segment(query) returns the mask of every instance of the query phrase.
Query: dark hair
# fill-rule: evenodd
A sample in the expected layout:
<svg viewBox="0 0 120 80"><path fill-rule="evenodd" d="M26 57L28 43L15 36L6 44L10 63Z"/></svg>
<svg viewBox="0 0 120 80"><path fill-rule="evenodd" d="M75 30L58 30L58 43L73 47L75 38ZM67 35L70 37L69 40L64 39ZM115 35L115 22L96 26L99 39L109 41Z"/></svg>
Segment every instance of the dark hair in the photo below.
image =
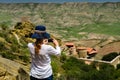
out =
<svg viewBox="0 0 120 80"><path fill-rule="evenodd" d="M35 50L35 54L39 54L39 50L41 49L41 45L43 44L43 39L36 39L35 46L34 44Z"/></svg>

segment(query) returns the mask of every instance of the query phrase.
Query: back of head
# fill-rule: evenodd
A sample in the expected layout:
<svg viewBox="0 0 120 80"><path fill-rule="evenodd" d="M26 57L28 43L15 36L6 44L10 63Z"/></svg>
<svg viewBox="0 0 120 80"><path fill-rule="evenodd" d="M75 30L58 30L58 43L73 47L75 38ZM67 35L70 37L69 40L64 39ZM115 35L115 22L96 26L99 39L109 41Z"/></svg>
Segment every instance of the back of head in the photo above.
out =
<svg viewBox="0 0 120 80"><path fill-rule="evenodd" d="M45 39L49 39L50 38L50 34L46 32L46 27L41 25L39 25L35 27L35 31L32 35L31 38L32 38L36 39L35 46L35 53L38 54L39 54L39 50L41 49L41 45L43 44L43 40Z"/></svg>
<svg viewBox="0 0 120 80"><path fill-rule="evenodd" d="M38 54L39 54L39 50L41 49L41 45L43 44L43 39L36 39L36 41L34 45L35 49L35 53Z"/></svg>

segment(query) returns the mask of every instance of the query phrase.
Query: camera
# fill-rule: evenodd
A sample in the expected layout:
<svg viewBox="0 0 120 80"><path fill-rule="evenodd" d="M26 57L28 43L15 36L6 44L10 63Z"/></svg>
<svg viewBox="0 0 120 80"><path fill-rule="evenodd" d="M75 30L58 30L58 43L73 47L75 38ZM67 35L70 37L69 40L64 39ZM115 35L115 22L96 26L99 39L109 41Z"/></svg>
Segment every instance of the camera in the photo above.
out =
<svg viewBox="0 0 120 80"><path fill-rule="evenodd" d="M47 42L53 42L53 39L51 38L47 40L49 41Z"/></svg>

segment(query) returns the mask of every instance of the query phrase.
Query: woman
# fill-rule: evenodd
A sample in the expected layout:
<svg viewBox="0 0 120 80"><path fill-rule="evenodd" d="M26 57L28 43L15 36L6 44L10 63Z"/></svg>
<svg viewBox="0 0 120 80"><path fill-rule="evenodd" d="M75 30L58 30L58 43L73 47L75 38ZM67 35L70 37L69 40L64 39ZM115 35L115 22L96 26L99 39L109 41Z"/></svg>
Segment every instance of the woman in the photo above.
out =
<svg viewBox="0 0 120 80"><path fill-rule="evenodd" d="M30 76L30 80L53 80L53 74L52 70L51 63L50 55L60 55L61 51L59 46L59 42L58 44L57 40L53 39L53 43L55 47L55 48L50 45L46 44L48 43L48 38L49 40L50 36L45 30L46 30L45 26L36 26L35 31L35 32L31 37L36 39L37 40L33 43L28 43L28 47L30 51L32 60L31 65Z"/></svg>

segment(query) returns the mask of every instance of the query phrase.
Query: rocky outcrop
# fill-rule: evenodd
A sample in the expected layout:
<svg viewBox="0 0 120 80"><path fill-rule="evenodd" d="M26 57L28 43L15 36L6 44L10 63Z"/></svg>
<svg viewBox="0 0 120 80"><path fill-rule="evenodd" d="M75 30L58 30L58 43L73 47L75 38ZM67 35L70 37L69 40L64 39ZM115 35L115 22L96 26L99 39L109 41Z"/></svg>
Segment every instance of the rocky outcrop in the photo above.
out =
<svg viewBox="0 0 120 80"><path fill-rule="evenodd" d="M18 43L18 44L22 46L23 45L21 41L24 40L26 42L32 41L30 39L31 34L35 31L34 30L33 27L34 29L34 24L29 21L25 20L20 21L22 22L17 22L15 26L14 25L14 29L15 30L11 31L14 36L16 39ZM26 18L25 17L25 19L26 19Z"/></svg>
<svg viewBox="0 0 120 80"><path fill-rule="evenodd" d="M0 80L29 80L29 72L28 74L29 68L27 68L23 65L16 62L12 61L11 60L0 57Z"/></svg>

